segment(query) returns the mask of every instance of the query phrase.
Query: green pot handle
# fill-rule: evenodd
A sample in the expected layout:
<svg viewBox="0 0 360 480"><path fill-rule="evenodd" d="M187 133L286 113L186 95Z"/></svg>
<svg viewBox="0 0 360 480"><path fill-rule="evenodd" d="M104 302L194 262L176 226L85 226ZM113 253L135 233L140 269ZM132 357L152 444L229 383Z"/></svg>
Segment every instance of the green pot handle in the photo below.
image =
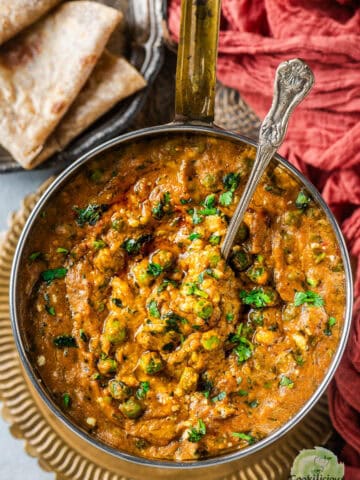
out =
<svg viewBox="0 0 360 480"><path fill-rule="evenodd" d="M221 4L221 0L182 0L180 36L177 59L176 82L175 115L175 121L194 121L208 123L212 123L214 119L214 110L216 79L216 69L218 38Z"/></svg>

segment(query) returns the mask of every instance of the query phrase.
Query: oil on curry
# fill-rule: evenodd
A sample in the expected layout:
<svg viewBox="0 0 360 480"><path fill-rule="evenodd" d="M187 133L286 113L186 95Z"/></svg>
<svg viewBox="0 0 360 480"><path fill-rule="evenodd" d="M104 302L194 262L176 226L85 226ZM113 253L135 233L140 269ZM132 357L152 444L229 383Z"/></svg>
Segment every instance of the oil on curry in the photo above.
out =
<svg viewBox="0 0 360 480"><path fill-rule="evenodd" d="M345 284L342 260L331 226L322 210L292 176L275 162L269 167L246 213L229 266L221 257L220 249L228 224L247 178L255 155L254 149L246 145L203 136L176 135L125 146L95 161L72 180L43 211L28 243L25 285L28 301L27 337L32 358L46 387L57 404L77 424L105 443L123 451L151 459L192 460L216 455L252 444L267 436L294 416L319 385L335 352L342 328L345 300Z"/></svg>

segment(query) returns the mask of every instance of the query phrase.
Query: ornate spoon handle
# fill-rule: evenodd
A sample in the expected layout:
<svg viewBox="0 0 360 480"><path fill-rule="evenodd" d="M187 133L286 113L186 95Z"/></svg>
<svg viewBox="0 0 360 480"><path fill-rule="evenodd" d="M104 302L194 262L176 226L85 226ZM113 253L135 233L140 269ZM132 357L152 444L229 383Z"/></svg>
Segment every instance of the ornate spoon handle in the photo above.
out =
<svg viewBox="0 0 360 480"><path fill-rule="evenodd" d="M231 251L238 229L256 188L264 172L270 161L284 140L290 116L293 110L306 96L310 90L314 82L314 77L312 72L306 63L299 59L294 59L281 63L277 69L274 87L274 95L271 107L260 127L258 147L254 164L243 193L232 218L222 245L222 255L227 260Z"/></svg>

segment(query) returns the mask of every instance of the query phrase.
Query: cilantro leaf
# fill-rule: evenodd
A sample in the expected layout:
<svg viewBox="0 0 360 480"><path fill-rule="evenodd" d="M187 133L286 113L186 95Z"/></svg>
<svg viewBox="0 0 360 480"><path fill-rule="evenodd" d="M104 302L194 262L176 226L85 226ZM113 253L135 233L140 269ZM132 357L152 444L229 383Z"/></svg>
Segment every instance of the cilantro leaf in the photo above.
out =
<svg viewBox="0 0 360 480"><path fill-rule="evenodd" d="M171 193L168 192L164 193L161 199L157 204L156 206L152 208L152 213L155 219L160 220L165 214L170 212L170 194Z"/></svg>
<svg viewBox="0 0 360 480"><path fill-rule="evenodd" d="M163 271L164 270L162 266L160 264L151 262L148 266L146 272L155 277L159 276Z"/></svg>
<svg viewBox="0 0 360 480"><path fill-rule="evenodd" d="M60 335L56 337L53 340L54 345L58 348L69 348L71 347L76 348L77 346L76 340L73 336L69 335Z"/></svg>
<svg viewBox="0 0 360 480"><path fill-rule="evenodd" d="M66 254L70 251L69 250L65 248L61 247L58 247L56 250L57 253Z"/></svg>
<svg viewBox="0 0 360 480"><path fill-rule="evenodd" d="M223 391L221 392L217 395L216 396L211 398L211 401L215 403L215 402L220 401L226 398L226 392Z"/></svg>
<svg viewBox="0 0 360 480"><path fill-rule="evenodd" d="M294 302L295 306L299 306L303 304L306 304L312 306L320 307L324 305L324 301L322 297L317 293L309 290L310 291L302 292L296 292L294 298Z"/></svg>
<svg viewBox="0 0 360 480"><path fill-rule="evenodd" d="M34 252L30 254L28 258L29 258L29 261L34 261L38 259L40 259L40 258L42 254L41 252Z"/></svg>
<svg viewBox="0 0 360 480"><path fill-rule="evenodd" d="M76 221L82 228L86 223L91 226L95 225L102 215L108 208L108 206L104 204L100 205L94 204L90 204L86 207L81 209L75 206L73 208L77 214Z"/></svg>
<svg viewBox="0 0 360 480"><path fill-rule="evenodd" d="M307 208L311 200L311 198L308 194L308 193L303 190L301 190L298 195L295 201L295 205L298 209L302 209L303 210Z"/></svg>
<svg viewBox="0 0 360 480"><path fill-rule="evenodd" d="M95 250L99 250L106 247L106 243L101 239L98 239L93 241L93 246Z"/></svg>
<svg viewBox="0 0 360 480"><path fill-rule="evenodd" d="M239 364L244 362L249 359L252 355L254 347L252 343L247 339L243 330L243 324L240 324L235 334L229 334L229 341L237 346L233 347L233 352L237 355Z"/></svg>
<svg viewBox="0 0 360 480"><path fill-rule="evenodd" d="M216 197L215 199L215 194L209 194L202 203L205 208L210 209L214 208L215 207Z"/></svg>
<svg viewBox="0 0 360 480"><path fill-rule="evenodd" d="M62 401L65 408L69 408L71 405L71 398L69 394L68 393L64 393L62 396Z"/></svg>
<svg viewBox="0 0 360 480"><path fill-rule="evenodd" d="M156 318L160 318L160 311L159 311L157 302L154 299L150 301L148 305L148 309L151 316Z"/></svg>
<svg viewBox="0 0 360 480"><path fill-rule="evenodd" d="M188 440L193 443L195 443L199 442L206 433L206 426L202 419L199 419L197 427L191 427L190 431L188 433Z"/></svg>
<svg viewBox="0 0 360 480"><path fill-rule="evenodd" d="M67 268L61 267L59 268L58 268L46 270L41 273L41 277L43 281L47 282L48 286L53 280L57 279L61 279L65 277L67 273Z"/></svg>
<svg viewBox="0 0 360 480"><path fill-rule="evenodd" d="M279 384L280 386L284 386L289 388L293 388L294 386L294 382L288 377L284 375L282 375Z"/></svg>
<svg viewBox="0 0 360 480"><path fill-rule="evenodd" d="M188 288L186 292L186 295L193 295L198 296L204 298L208 298L208 294L204 291L199 288L194 282L190 282L192 283L187 283L186 285Z"/></svg>
<svg viewBox="0 0 360 480"><path fill-rule="evenodd" d="M223 183L225 188L230 191L234 191L239 186L240 180L240 175L241 174L232 172L227 174L226 174L223 179Z"/></svg>
<svg viewBox="0 0 360 480"><path fill-rule="evenodd" d="M240 298L244 304L259 308L265 307L273 301L270 294L266 292L261 288L256 288L249 292L242 290L240 293Z"/></svg>
<svg viewBox="0 0 360 480"><path fill-rule="evenodd" d="M256 441L255 437L252 436L252 435L241 432L234 432L231 434L235 437L245 441L250 445L255 443Z"/></svg>
<svg viewBox="0 0 360 480"><path fill-rule="evenodd" d="M121 246L129 255L137 255L144 244L151 241L152 239L152 235L150 234L145 234L143 235L142 235L136 239L132 238L129 238L124 241Z"/></svg>
<svg viewBox="0 0 360 480"><path fill-rule="evenodd" d="M157 290L157 293L161 293L162 292L170 285L174 286L174 287L178 288L178 282L174 280L165 278L159 286Z"/></svg>
<svg viewBox="0 0 360 480"><path fill-rule="evenodd" d="M202 235L200 233L194 232L189 235L189 240L191 241L202 238Z"/></svg>
<svg viewBox="0 0 360 480"><path fill-rule="evenodd" d="M210 235L209 239L209 243L214 246L219 245L221 240L221 236L217 235L213 233L213 234Z"/></svg>
<svg viewBox="0 0 360 480"><path fill-rule="evenodd" d="M220 205L225 206L230 206L233 200L233 193L230 189L229 191L223 192L220 196L219 201Z"/></svg>
<svg viewBox="0 0 360 480"><path fill-rule="evenodd" d="M121 308L123 307L122 299L113 297L112 300L112 302L116 307Z"/></svg>

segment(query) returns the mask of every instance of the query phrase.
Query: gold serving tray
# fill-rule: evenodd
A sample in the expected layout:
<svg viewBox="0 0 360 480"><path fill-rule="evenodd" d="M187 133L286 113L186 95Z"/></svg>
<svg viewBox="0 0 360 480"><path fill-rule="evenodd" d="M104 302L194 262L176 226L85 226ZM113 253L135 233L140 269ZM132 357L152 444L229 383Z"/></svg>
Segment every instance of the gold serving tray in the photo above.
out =
<svg viewBox="0 0 360 480"><path fill-rule="evenodd" d="M37 192L26 197L20 210L11 217L9 230L0 245L0 398L3 402L2 416L10 425L9 430L14 437L25 440L25 449L28 454L38 458L39 466L47 471L55 472L57 480L73 479L80 480L127 480L122 471L122 465L119 460L91 446L68 429L48 410L27 379L21 366L12 334L9 312L8 295L11 265L16 245L25 222L35 204L52 179L50 179L39 188ZM242 470L226 475L222 480L284 480L289 478L289 472L294 458L301 449L325 444L333 432L328 414L326 395L320 400L304 419L285 436L265 449L246 458ZM195 471L187 473L189 479L201 478ZM177 480L175 471L172 479Z"/></svg>

